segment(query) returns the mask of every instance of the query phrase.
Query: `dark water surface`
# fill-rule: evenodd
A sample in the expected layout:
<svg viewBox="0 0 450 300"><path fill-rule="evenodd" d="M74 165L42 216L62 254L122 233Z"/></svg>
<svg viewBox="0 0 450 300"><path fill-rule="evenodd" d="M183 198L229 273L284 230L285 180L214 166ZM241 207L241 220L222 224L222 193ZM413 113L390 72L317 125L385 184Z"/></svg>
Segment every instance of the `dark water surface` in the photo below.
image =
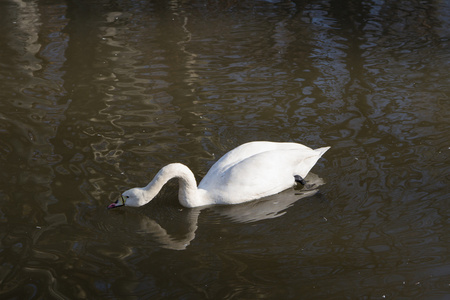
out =
<svg viewBox="0 0 450 300"><path fill-rule="evenodd" d="M322 0L314 1L240 1L2 0L0 10L0 298L9 299L450 299L449 219L450 147L450 2L441 0L381 1ZM229 207L186 209L177 204L177 182L171 182L154 201L142 208L105 209L126 188L145 185L162 166L175 161L187 164L200 180L219 157L236 146L252 140L295 141L313 147L332 146L316 166L308 180L326 181L317 191L290 190L261 201Z"/></svg>

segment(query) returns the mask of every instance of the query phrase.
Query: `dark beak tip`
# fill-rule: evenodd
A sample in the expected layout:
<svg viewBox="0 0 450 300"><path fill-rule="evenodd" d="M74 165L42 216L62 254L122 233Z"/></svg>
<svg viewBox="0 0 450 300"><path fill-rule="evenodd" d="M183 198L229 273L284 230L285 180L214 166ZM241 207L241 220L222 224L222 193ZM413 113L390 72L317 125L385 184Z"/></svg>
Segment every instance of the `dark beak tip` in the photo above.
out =
<svg viewBox="0 0 450 300"><path fill-rule="evenodd" d="M112 204L108 205L107 209L111 209L116 207L116 204L114 203L110 203Z"/></svg>

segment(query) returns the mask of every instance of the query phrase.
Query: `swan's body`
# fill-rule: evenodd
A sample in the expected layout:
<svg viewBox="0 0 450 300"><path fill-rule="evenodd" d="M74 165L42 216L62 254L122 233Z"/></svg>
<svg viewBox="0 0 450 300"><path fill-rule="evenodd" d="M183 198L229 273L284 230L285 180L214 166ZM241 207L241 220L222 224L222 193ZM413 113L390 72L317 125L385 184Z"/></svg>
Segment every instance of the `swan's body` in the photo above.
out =
<svg viewBox="0 0 450 300"><path fill-rule="evenodd" d="M147 204L158 194L164 184L172 178L179 178L179 200L182 205L189 208L215 204L238 204L276 194L293 186L299 178L304 178L319 159L330 147L323 147L314 150L301 144L295 143L251 142L242 145L228 152L214 164L197 187L195 177L187 166L177 163L169 164L161 169L150 183L145 188L134 188L124 192L119 200L107 207L112 208L125 205L138 207Z"/></svg>

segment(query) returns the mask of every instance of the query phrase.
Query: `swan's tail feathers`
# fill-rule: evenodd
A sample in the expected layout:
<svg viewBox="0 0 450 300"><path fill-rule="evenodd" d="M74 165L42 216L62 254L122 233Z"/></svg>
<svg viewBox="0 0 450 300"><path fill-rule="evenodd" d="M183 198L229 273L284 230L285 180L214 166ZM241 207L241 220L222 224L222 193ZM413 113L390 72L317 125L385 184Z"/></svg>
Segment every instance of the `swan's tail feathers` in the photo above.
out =
<svg viewBox="0 0 450 300"><path fill-rule="evenodd" d="M303 159L301 163L297 166L296 170L295 175L299 175L301 178L305 178L306 176L313 167L321 157L330 147L324 147L313 150L315 152L311 152L311 155Z"/></svg>
<svg viewBox="0 0 450 300"><path fill-rule="evenodd" d="M328 147L322 147L314 150L314 151L318 152L318 158L320 158L326 151L330 149L330 146L326 146Z"/></svg>

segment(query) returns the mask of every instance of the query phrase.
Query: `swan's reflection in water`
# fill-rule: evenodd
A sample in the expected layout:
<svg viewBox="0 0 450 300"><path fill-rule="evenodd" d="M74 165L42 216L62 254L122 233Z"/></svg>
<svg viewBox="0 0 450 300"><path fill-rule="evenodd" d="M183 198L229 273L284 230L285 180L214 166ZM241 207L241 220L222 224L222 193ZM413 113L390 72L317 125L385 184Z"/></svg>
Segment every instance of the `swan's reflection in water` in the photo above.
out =
<svg viewBox="0 0 450 300"><path fill-rule="evenodd" d="M237 223L247 223L270 219L279 217L286 213L286 209L299 200L313 195L318 192L318 187L325 183L323 180L313 173L309 173L305 180L309 183L300 190L290 189L275 195L258 200L236 205L222 205L208 206L188 209L184 207L180 214L169 216L170 222L177 227L182 226L182 234L172 234L161 225L154 219L142 213L131 214L113 211L113 216L117 221L113 227L126 226L125 232L139 234L142 238L142 234L151 236L161 247L174 250L185 250L195 238L195 233L198 227L198 220L201 210L207 210L221 217ZM113 228L114 231L123 232L124 228ZM136 208L126 208L129 210L136 210Z"/></svg>

